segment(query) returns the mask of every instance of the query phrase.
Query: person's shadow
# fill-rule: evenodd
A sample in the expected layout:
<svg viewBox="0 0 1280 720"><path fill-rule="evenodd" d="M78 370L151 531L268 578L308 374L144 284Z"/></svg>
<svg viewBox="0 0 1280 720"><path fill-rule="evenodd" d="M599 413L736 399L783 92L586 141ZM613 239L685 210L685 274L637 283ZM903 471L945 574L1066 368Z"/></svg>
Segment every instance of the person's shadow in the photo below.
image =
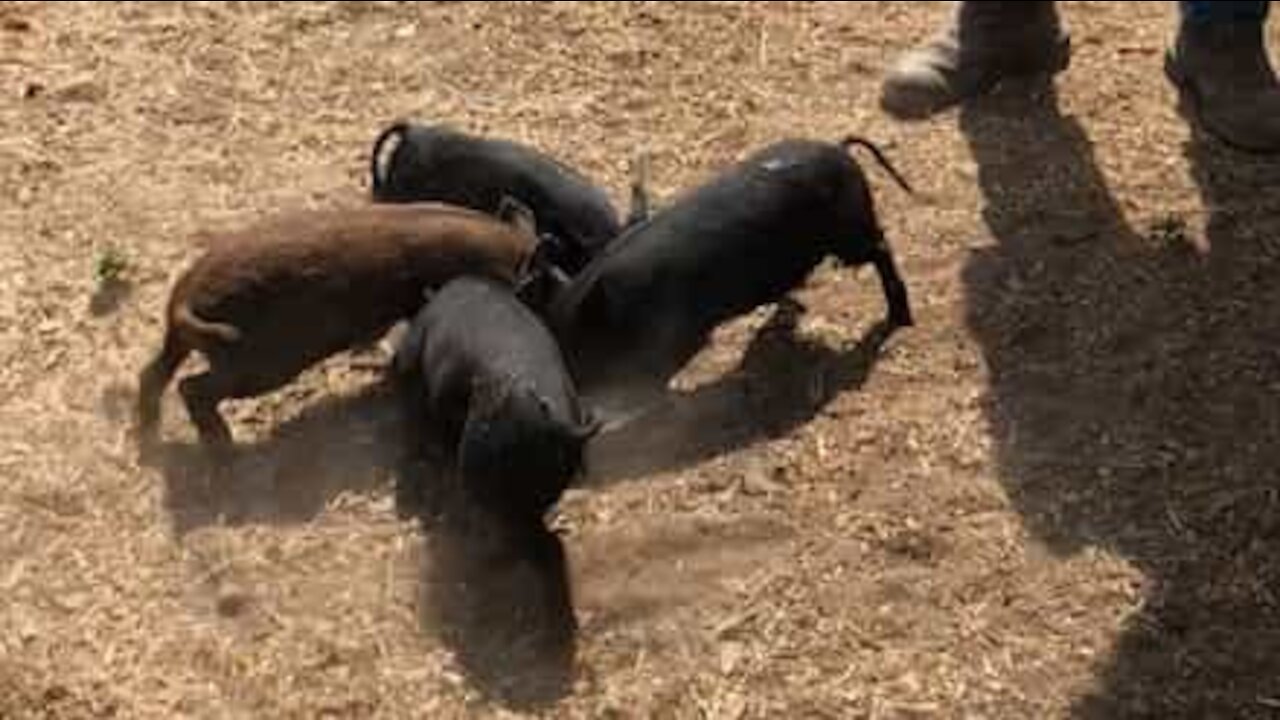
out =
<svg viewBox="0 0 1280 720"><path fill-rule="evenodd" d="M1280 391L1280 162L1254 160L1196 138L1186 150L1209 213L1206 255L1197 251L1188 237L1193 231L1174 217L1143 234L1128 226L1106 186L1081 125L1060 113L1051 94L1033 99L996 94L962 110L960 123L978 165L987 222L997 245L974 253L964 272L968 321L991 370L985 410L995 437L1000 477L1028 528L1057 553L1070 554L1090 545L1108 548L1130 561L1152 582L1146 603L1125 629L1094 693L1078 702L1074 715L1084 718L1263 718L1280 714Z"/></svg>

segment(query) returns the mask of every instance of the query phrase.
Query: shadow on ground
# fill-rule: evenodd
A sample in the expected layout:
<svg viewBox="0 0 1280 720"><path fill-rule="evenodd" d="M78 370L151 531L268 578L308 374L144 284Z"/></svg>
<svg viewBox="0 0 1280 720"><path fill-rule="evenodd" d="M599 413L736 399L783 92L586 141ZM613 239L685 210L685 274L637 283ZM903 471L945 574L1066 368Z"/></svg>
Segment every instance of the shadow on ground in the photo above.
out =
<svg viewBox="0 0 1280 720"><path fill-rule="evenodd" d="M269 436L257 442L238 442L233 467L227 476L214 481L199 445L170 443L158 455L166 486L166 503L177 535L219 522L235 525L259 524L292 524L310 521L343 492L370 493L388 485L402 455L399 411L386 385L372 384L354 394L322 399L270 431Z"/></svg>
<svg viewBox="0 0 1280 720"><path fill-rule="evenodd" d="M778 303L770 320L756 333L736 370L694 390L669 392L656 408L595 439L588 450L588 485L599 486L686 467L787 433L817 416L839 394L863 386L892 331L884 321L871 327L858 342L841 350L795 333L804 308L789 298ZM269 432L263 440L237 443L234 466L227 476L215 481L198 443L169 443L156 455L166 482L166 503L179 536L209 524L290 524L309 521L342 492L370 493L391 484L394 475L405 473L406 448L417 426L407 424L392 383L371 383L354 394L320 400ZM418 484L430 486L439 478L423 481L423 464L439 466L438 453L418 462ZM418 501L397 495L398 505L409 506Z"/></svg>
<svg viewBox="0 0 1280 720"><path fill-rule="evenodd" d="M961 112L961 127L979 167L986 221L997 244L972 255L965 272L968 322L988 361L991 385L986 405L1006 489L1030 529L1057 552L1070 553L1089 545L1105 546L1130 560L1153 582L1146 605L1129 623L1094 692L1075 708L1081 718L1274 718L1280 710L1280 466L1280 242L1280 162L1250 159L1197 137L1185 149L1210 216L1207 255L1196 251L1176 218L1142 233L1127 225L1095 162L1091 145L1077 121L1060 115L1052 93L1032 99L995 95Z"/></svg>
<svg viewBox="0 0 1280 720"><path fill-rule="evenodd" d="M671 391L656 408L595 440L588 455L589 485L605 485L683 468L786 434L816 417L838 394L859 388L867 381L880 351L892 332L886 323L875 324L856 344L841 350L796 334L798 320L805 309L790 298L778 303L769 321L756 333L736 369L706 385L687 391Z"/></svg>
<svg viewBox="0 0 1280 720"><path fill-rule="evenodd" d="M261 441L239 444L231 473L216 481L198 444L169 444L158 453L166 484L166 502L178 536L208 525L292 524L310 521L342 493L380 494L393 489L400 517L417 517L423 526L427 550L422 575L424 629L437 632L456 657L470 679L487 697L519 710L538 709L565 697L571 685L577 635L565 554L560 537L540 526L516 534L465 504L449 480L443 457L406 450L410 427L390 384L373 383L355 394L320 401L279 426ZM415 497L408 487L427 491Z"/></svg>
<svg viewBox="0 0 1280 720"><path fill-rule="evenodd" d="M535 711L549 708L569 694L573 683L578 629L566 552L559 536L539 523L516 529L470 505L457 487L446 487L431 495L431 502L416 507L425 530L420 607L422 628L437 635L453 654L471 682L488 699L518 711ZM438 483L442 478L435 473L428 480Z"/></svg>

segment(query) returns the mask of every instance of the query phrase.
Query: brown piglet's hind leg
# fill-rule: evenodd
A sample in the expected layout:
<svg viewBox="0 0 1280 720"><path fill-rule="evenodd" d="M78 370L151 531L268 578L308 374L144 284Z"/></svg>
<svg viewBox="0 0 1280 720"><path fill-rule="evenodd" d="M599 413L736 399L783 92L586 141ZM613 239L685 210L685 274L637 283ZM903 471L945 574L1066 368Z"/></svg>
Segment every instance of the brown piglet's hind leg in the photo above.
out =
<svg viewBox="0 0 1280 720"><path fill-rule="evenodd" d="M179 384L179 391L185 403L190 419L196 427L201 442L215 469L226 469L230 464L233 438L229 427L218 411L218 403L233 395L231 384L226 376L212 370L207 372L183 379Z"/></svg>
<svg viewBox="0 0 1280 720"><path fill-rule="evenodd" d="M179 341L175 333L168 332L161 350L147 365L139 375L137 404L134 430L139 449L145 459L154 452L158 438L158 426L161 409L161 398L165 389L180 365L189 353L189 349Z"/></svg>

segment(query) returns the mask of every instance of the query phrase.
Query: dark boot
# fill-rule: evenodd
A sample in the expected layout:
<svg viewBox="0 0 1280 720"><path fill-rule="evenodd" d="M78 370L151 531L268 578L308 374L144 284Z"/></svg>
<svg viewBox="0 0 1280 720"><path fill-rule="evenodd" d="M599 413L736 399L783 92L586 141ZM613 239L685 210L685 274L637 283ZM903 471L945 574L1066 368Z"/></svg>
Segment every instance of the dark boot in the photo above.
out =
<svg viewBox="0 0 1280 720"><path fill-rule="evenodd" d="M1058 73L1068 66L1070 51L1069 36L1062 28L1053 2L1006 2L969 0L959 3L951 24L923 45L903 55L889 71L882 87L881 105L887 112L900 118L922 118L989 91L1005 78Z"/></svg>
<svg viewBox="0 0 1280 720"><path fill-rule="evenodd" d="M1261 153L1280 153L1280 84L1269 61L1263 39L1263 23L1251 20L1225 20L1221 21L1185 21L1181 24L1176 43L1166 56L1166 72L1182 94L1185 105L1200 126L1226 144L1242 150Z"/></svg>

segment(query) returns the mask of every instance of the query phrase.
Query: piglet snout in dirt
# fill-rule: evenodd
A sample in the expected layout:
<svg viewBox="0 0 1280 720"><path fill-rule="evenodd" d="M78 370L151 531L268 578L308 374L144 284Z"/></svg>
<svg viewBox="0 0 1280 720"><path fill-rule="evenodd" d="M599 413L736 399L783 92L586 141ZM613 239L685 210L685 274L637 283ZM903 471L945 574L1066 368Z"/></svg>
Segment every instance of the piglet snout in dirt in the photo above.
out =
<svg viewBox="0 0 1280 720"><path fill-rule="evenodd" d="M582 406L557 343L540 318L501 283L479 277L463 277L448 284L421 310L397 351L393 367L411 424L422 424L456 461L458 478L476 504L516 527L537 528L543 515L582 471L584 446L599 428ZM409 439L416 445L428 440L425 435Z"/></svg>

